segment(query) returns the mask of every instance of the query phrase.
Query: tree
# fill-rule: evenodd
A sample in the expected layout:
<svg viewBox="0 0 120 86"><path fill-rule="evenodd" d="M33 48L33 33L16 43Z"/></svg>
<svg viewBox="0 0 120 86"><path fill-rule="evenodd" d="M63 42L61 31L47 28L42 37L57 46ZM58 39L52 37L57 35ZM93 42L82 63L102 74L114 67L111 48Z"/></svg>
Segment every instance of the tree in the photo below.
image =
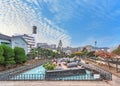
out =
<svg viewBox="0 0 120 86"><path fill-rule="evenodd" d="M0 48L0 64L3 64L4 63L4 59L3 55L4 51L1 45Z"/></svg>
<svg viewBox="0 0 120 86"><path fill-rule="evenodd" d="M35 59L33 58L37 57L37 55L38 51L34 48L30 50L30 55L29 53L30 59Z"/></svg>
<svg viewBox="0 0 120 86"><path fill-rule="evenodd" d="M116 49L111 52L117 55L120 55L120 45L116 48L118 49Z"/></svg>
<svg viewBox="0 0 120 86"><path fill-rule="evenodd" d="M26 53L25 55L25 50L24 49L19 47L15 47L14 49L15 57L15 61L17 64L21 64L25 62L26 62L27 58Z"/></svg>
<svg viewBox="0 0 120 86"><path fill-rule="evenodd" d="M86 57L86 56L88 52L88 50L84 47L82 51L81 51L84 57Z"/></svg>
<svg viewBox="0 0 120 86"><path fill-rule="evenodd" d="M92 52L88 52L87 55L89 57L95 57L95 51L90 51Z"/></svg>
<svg viewBox="0 0 120 86"><path fill-rule="evenodd" d="M114 58L114 63L116 63L116 71L118 71L118 65L120 65L120 57L119 59L120 53L120 45L116 48L118 49L116 49L111 52L117 55L115 59Z"/></svg>
<svg viewBox="0 0 120 86"><path fill-rule="evenodd" d="M84 55L84 53L82 52L75 52L74 51L73 56L79 56L79 57Z"/></svg>
<svg viewBox="0 0 120 86"><path fill-rule="evenodd" d="M94 53L97 54L95 55L102 57L103 58L105 62L107 62L109 69L110 67L110 62L113 61L113 60L116 55L113 53L101 51L98 51Z"/></svg>
<svg viewBox="0 0 120 86"><path fill-rule="evenodd" d="M14 50L12 48L8 46L3 44L4 45L1 45L4 51L3 55L4 57L4 65L6 66L15 64L14 55Z"/></svg>

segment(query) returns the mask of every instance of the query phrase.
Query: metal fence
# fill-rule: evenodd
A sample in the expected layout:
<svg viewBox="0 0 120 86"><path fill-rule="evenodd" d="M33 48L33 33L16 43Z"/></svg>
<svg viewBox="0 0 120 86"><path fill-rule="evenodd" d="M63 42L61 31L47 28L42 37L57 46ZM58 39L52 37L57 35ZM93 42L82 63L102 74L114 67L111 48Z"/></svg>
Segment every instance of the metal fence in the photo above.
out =
<svg viewBox="0 0 120 86"><path fill-rule="evenodd" d="M85 67L89 69L94 70L98 72L99 72L100 76L101 74L102 79L107 80L112 80L112 73L109 72L102 69L91 64L79 63L79 64L84 66Z"/></svg>
<svg viewBox="0 0 120 86"><path fill-rule="evenodd" d="M25 66L24 66L17 68L7 71L1 72L0 75L0 80L8 80L9 78L10 77L16 75L17 75L23 72L31 69L41 65L46 62L50 60L45 60L47 61L41 61L31 65Z"/></svg>
<svg viewBox="0 0 120 86"><path fill-rule="evenodd" d="M102 80L99 78L100 79L95 79L94 77L89 74L84 74L86 75L82 75L68 76L63 76L59 77L61 76L55 76L57 75L53 76L55 75L45 77L45 80L55 80L56 82L56 80L69 81L78 81L76 80L82 81L83 79L83 81L96 80Z"/></svg>
<svg viewBox="0 0 120 86"><path fill-rule="evenodd" d="M80 80L81 82L81 80L85 81L92 80L103 80L101 78L97 79L96 79L92 76L88 74L84 75L70 76L63 76L59 77L61 76L55 76L57 75L53 76L55 75L49 76L46 77L45 74L20 74L18 75L9 75L7 79L9 81L34 81L41 80L39 81L44 80L49 81L50 80L55 81L59 80L57 81L75 81Z"/></svg>
<svg viewBox="0 0 120 86"><path fill-rule="evenodd" d="M81 64L79 65L82 65L87 68L97 71L100 73L100 77L96 79L94 76L95 75L87 74L72 75L66 76L57 76L52 74L52 75L47 76L44 74L22 74L22 72L36 67L41 65L45 62L39 62L39 63L23 67L20 67L13 70L4 72L0 74L0 79L1 81L5 80L9 80L16 81L16 80L21 81L25 81L34 80L32 81L41 80L69 80L73 81L76 80L74 81L79 80L104 80L102 79L107 80L112 80L112 74L104 70L94 66L90 64L79 63Z"/></svg>
<svg viewBox="0 0 120 86"><path fill-rule="evenodd" d="M33 80L44 80L45 79L45 75L43 74L20 74L18 75L9 75L7 79L7 80L18 81L27 81L30 80L28 81Z"/></svg>

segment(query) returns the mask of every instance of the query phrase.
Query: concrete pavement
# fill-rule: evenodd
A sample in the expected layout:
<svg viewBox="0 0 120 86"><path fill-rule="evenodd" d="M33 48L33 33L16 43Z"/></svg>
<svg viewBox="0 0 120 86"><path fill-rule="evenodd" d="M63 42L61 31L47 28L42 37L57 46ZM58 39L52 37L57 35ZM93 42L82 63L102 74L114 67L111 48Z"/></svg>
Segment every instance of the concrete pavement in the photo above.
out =
<svg viewBox="0 0 120 86"><path fill-rule="evenodd" d="M111 85L103 81L1 81L0 84L0 86L111 86Z"/></svg>
<svg viewBox="0 0 120 86"><path fill-rule="evenodd" d="M108 81L108 83L112 86L120 86L120 78L114 75L112 75L112 81Z"/></svg>

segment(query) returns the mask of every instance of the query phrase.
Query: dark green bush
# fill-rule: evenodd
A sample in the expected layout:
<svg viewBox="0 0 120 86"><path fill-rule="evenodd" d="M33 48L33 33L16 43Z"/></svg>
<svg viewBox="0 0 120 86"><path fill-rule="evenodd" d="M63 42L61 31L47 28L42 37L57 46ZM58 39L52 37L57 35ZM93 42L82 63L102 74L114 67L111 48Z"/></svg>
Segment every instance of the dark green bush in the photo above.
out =
<svg viewBox="0 0 120 86"><path fill-rule="evenodd" d="M0 55L0 64L4 64L4 57Z"/></svg>
<svg viewBox="0 0 120 86"><path fill-rule="evenodd" d="M1 45L0 46L0 55L3 55L4 51Z"/></svg>
<svg viewBox="0 0 120 86"><path fill-rule="evenodd" d="M2 44L4 45L1 45L4 51L3 55L4 59L4 64L6 65L10 65L15 64L14 57L14 50L10 47L9 46Z"/></svg>
<svg viewBox="0 0 120 86"><path fill-rule="evenodd" d="M0 64L3 64L4 63L4 59L3 55L4 51L1 45L0 48Z"/></svg>
<svg viewBox="0 0 120 86"><path fill-rule="evenodd" d="M26 53L25 55L25 50L24 49L19 47L15 47L14 49L15 57L15 61L17 64L21 64L25 62L26 62L27 58Z"/></svg>

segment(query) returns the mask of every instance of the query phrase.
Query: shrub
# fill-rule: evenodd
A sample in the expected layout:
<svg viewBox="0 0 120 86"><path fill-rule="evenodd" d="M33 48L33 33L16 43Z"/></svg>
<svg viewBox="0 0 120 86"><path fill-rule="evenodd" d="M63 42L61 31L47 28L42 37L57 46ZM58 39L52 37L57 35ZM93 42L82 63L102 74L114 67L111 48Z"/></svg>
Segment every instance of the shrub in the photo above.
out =
<svg viewBox="0 0 120 86"><path fill-rule="evenodd" d="M3 55L4 51L1 45L0 46L0 55Z"/></svg>
<svg viewBox="0 0 120 86"><path fill-rule="evenodd" d="M55 64L51 63L47 63L43 65L44 68L48 70L55 70L53 69L57 66Z"/></svg>
<svg viewBox="0 0 120 86"><path fill-rule="evenodd" d="M4 63L4 59L3 55L4 51L1 45L0 48L0 64L3 64Z"/></svg>
<svg viewBox="0 0 120 86"><path fill-rule="evenodd" d="M70 60L67 60L67 63L70 63Z"/></svg>
<svg viewBox="0 0 120 86"><path fill-rule="evenodd" d="M15 47L14 49L15 57L15 62L19 64L21 64L25 62L26 62L27 58L26 53L25 55L25 50L24 49L19 47Z"/></svg>
<svg viewBox="0 0 120 86"><path fill-rule="evenodd" d="M4 51L3 55L4 57L4 64L6 65L10 65L15 64L14 57L14 50L10 47L6 45L2 44L4 45L1 45Z"/></svg>
<svg viewBox="0 0 120 86"><path fill-rule="evenodd" d="M0 64L4 64L4 57L0 55Z"/></svg>

